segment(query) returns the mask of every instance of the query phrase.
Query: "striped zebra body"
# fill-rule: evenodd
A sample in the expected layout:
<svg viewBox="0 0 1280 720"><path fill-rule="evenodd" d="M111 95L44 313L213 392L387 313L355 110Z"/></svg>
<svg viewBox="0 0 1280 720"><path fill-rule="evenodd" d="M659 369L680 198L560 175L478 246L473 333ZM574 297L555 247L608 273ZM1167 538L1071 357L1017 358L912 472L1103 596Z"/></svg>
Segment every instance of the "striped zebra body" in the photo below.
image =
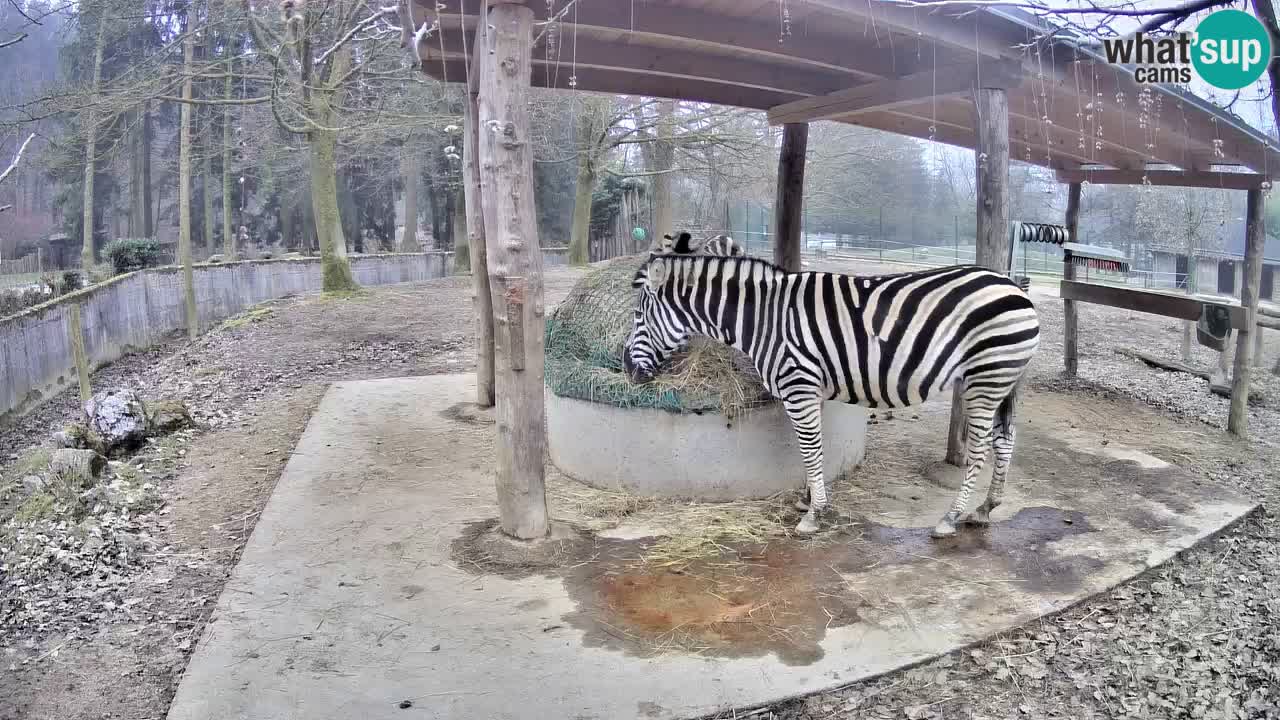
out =
<svg viewBox="0 0 1280 720"><path fill-rule="evenodd" d="M807 475L808 511L796 530L816 532L818 515L828 502L822 471L821 404L829 399L878 409L916 406L960 382L968 421L965 480L953 506L934 530L936 536L953 534L990 449L995 447L995 467L987 501L974 512L972 520L984 523L1000 501L1014 443L1013 412L1017 388L1039 341L1039 321L1028 295L1006 276L981 267L960 266L893 275L861 277L821 272L788 273L765 261L754 258L655 254L637 272L633 285L639 289L634 326L624 349L624 364L634 379L651 378L672 351L692 334L716 338L749 355L768 390L780 400L797 433Z"/></svg>

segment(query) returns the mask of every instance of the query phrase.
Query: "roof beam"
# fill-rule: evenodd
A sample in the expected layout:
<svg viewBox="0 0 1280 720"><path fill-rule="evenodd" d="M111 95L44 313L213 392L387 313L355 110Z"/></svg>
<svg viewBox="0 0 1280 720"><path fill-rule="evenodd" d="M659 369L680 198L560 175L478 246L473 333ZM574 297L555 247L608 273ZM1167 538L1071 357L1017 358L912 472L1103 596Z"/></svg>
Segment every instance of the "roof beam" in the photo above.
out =
<svg viewBox="0 0 1280 720"><path fill-rule="evenodd" d="M534 49L533 62L558 66L561 74L567 76L573 74L575 68L589 67L696 80L710 79L722 84L739 86L751 90L761 89L774 91L795 97L823 93L847 84L849 76L820 68L813 68L800 72L783 66L754 59L744 59L706 53L693 49L674 50L645 45L628 38L612 42L581 34L576 40L563 39L559 57L548 57ZM428 61L439 56L442 44L446 55L461 57L463 49L462 34L458 29L459 17L445 19L443 36L427 45ZM474 44L474 20L467 18L468 47ZM576 63L570 59L576 53Z"/></svg>
<svg viewBox="0 0 1280 720"><path fill-rule="evenodd" d="M625 0L594 0L578 3L562 21L561 42L566 49L571 46L574 24L580 34L604 30L623 32L635 36L652 36L667 42L677 40L689 45L720 46L744 54L758 55L764 61L814 65L848 74L851 79L870 80L916 70L919 64L914 53L892 53L889 48L860 47L844 38L807 31L803 37L780 38L780 27L775 14L771 23L689 8L671 4ZM461 14L474 18L478 15L485 0L460 0L451 4L442 19L458 16L457 6L461 5ZM434 14L435 0L413 0ZM535 33L540 33L546 26L535 24Z"/></svg>
<svg viewBox="0 0 1280 720"><path fill-rule="evenodd" d="M992 58L1020 59L1022 52L1014 43L998 38L990 31L984 32L981 22L985 17L976 6L956 6L932 8L897 6L889 2L850 0L805 0L806 5L814 6L838 16L863 19L872 27L904 34L910 37L927 37L949 47L963 51L972 58L976 54Z"/></svg>
<svg viewBox="0 0 1280 720"><path fill-rule="evenodd" d="M761 110L795 98L795 95L765 90L744 91L742 87L705 80L654 75L646 73L635 73L613 68L600 68L585 66L580 63L576 72L577 84L576 91L625 95L636 95L699 102ZM422 70L429 76L439 80L447 79L452 82L462 82L466 71L461 55L449 53L441 62L438 49L428 62L423 63ZM542 88L570 90L569 81L571 73L563 66L559 68L535 58L532 69L531 86Z"/></svg>
<svg viewBox="0 0 1280 720"><path fill-rule="evenodd" d="M932 135L933 141L972 150L975 144L975 134L971 126L939 120L935 123L933 133L929 131L930 121L892 110L854 116L845 123L905 135L919 139L927 139ZM1044 147L1035 148L1010 136L1011 159L1019 159L1030 149L1033 159L1032 164L1058 169L1075 168L1081 164L1080 159L1052 148L1047 159Z"/></svg>
<svg viewBox="0 0 1280 720"><path fill-rule="evenodd" d="M967 67L949 67L938 71L930 70L892 79L877 81L811 98L794 101L769 109L768 120L773 125L795 122L807 122L882 110L914 104L932 98L972 92L977 86L1007 88L1017 85L1020 80L1017 66L1006 63Z"/></svg>
<svg viewBox="0 0 1280 720"><path fill-rule="evenodd" d="M1261 174L1208 171L1190 171L1159 169L1134 170L1092 169L1058 170L1056 179L1062 183L1088 182L1093 184L1146 185L1237 190L1258 189L1270 181L1269 177Z"/></svg>

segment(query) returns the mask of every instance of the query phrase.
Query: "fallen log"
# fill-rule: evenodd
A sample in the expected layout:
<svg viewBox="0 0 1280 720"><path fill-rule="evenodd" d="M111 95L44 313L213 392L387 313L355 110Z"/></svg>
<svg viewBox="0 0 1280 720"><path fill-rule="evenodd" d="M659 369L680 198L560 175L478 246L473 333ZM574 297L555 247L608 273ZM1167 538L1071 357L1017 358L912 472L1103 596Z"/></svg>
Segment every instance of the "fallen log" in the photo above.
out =
<svg viewBox="0 0 1280 720"><path fill-rule="evenodd" d="M1155 368L1175 372L1180 372L1193 375L1207 381L1210 381L1210 373L1174 360L1163 359L1139 351L1126 348L1116 348L1115 353L1128 357L1139 360Z"/></svg>
<svg viewBox="0 0 1280 720"><path fill-rule="evenodd" d="M1126 348L1116 348L1115 352L1120 355L1139 360L1150 366L1163 370L1174 372L1179 372L1192 375L1208 382L1210 391L1216 395L1229 399L1231 395L1231 385L1214 382L1210 372L1193 367L1179 361L1160 358L1139 351ZM1250 390L1248 401L1250 405L1264 405L1264 395L1256 390Z"/></svg>

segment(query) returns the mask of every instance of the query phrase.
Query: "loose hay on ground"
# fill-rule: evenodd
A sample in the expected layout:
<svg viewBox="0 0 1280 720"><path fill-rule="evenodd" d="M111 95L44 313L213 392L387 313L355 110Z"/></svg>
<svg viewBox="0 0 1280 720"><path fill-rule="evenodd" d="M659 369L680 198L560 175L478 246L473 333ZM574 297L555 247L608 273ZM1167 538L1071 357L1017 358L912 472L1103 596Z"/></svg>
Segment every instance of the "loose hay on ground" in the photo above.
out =
<svg viewBox="0 0 1280 720"><path fill-rule="evenodd" d="M657 539L638 561L645 565L678 568L698 560L710 559L720 555L731 545L756 543L761 544L787 536L793 523L787 516L794 494L783 493L761 500L709 503L643 497L585 486L549 468L547 491L556 519L596 532L612 530L625 523L629 526L652 530Z"/></svg>

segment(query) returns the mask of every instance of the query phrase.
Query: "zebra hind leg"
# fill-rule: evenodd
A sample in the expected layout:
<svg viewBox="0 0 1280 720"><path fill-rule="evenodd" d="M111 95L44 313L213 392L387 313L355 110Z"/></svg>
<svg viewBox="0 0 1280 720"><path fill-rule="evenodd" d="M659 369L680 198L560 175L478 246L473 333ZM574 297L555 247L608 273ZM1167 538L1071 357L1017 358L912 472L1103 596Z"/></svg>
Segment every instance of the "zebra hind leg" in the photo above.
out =
<svg viewBox="0 0 1280 720"><path fill-rule="evenodd" d="M990 514L1002 503L1005 482L1011 465L1011 459L1014 451L1016 436L1011 409L1006 414L1004 404L995 422L993 445L994 449L994 463L991 481L986 499L965 521L976 525L987 526L990 522ZM1005 400L1011 407L1012 400Z"/></svg>
<svg viewBox="0 0 1280 720"><path fill-rule="evenodd" d="M807 484L805 514L795 528L796 532L806 535L816 533L819 528L818 517L828 504L823 472L822 426L821 421L822 400L816 396L784 400L784 407L796 433L804 464Z"/></svg>
<svg viewBox="0 0 1280 720"><path fill-rule="evenodd" d="M956 533L956 526L967 506L978 477L981 473L986 457L991 447L992 417L990 410L983 412L966 402L968 413L965 466L965 474L963 482L951 509L941 519L932 532L934 538L950 537Z"/></svg>

